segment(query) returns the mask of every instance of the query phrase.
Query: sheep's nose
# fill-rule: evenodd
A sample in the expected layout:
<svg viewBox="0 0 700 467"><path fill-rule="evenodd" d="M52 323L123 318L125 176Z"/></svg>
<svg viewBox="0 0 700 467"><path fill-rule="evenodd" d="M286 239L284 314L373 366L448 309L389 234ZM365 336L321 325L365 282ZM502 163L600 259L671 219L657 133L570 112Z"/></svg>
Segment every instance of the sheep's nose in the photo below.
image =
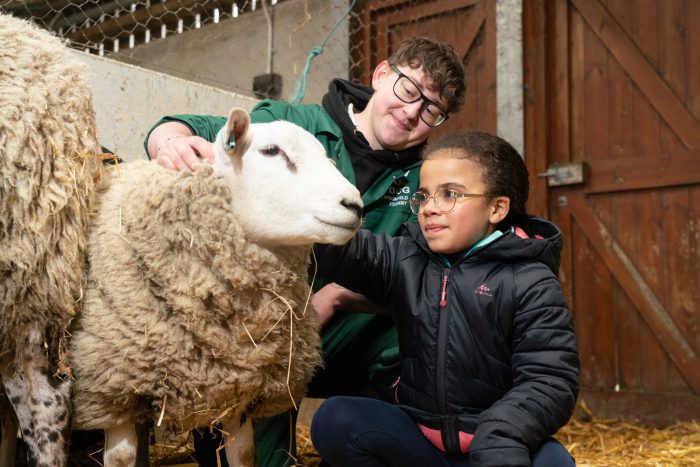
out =
<svg viewBox="0 0 700 467"><path fill-rule="evenodd" d="M355 212L358 218L362 216L362 207L357 203L353 201L349 200L345 200L341 201L341 205L350 210Z"/></svg>

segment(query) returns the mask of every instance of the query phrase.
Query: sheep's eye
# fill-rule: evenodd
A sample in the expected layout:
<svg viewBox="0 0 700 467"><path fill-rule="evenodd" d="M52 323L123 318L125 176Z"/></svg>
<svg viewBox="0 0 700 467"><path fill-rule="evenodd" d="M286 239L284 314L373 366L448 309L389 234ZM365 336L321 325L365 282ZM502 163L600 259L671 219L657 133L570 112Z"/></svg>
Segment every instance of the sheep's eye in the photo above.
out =
<svg viewBox="0 0 700 467"><path fill-rule="evenodd" d="M270 145L260 149L260 153L267 156L276 156L280 154L281 150L277 145Z"/></svg>

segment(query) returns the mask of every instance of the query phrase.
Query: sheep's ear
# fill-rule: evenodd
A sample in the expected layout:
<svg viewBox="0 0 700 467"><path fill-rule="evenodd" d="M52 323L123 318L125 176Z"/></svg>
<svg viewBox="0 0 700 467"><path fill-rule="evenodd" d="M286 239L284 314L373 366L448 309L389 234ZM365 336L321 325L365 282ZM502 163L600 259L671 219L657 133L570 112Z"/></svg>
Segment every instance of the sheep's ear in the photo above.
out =
<svg viewBox="0 0 700 467"><path fill-rule="evenodd" d="M249 139L248 131L250 124L250 119L248 114L245 110L238 108L231 109L227 123L227 134L224 143L226 151L240 150L248 146Z"/></svg>

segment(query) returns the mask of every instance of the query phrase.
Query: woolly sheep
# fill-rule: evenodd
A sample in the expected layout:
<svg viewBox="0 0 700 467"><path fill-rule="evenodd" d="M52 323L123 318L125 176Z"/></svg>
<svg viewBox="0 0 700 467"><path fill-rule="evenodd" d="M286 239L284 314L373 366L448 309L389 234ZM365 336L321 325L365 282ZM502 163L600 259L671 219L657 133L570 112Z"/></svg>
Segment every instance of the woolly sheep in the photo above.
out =
<svg viewBox="0 0 700 467"><path fill-rule="evenodd" d="M343 243L359 227L361 208L359 193L329 162L321 145L310 134L287 121L250 125L246 112L234 110L214 145L216 162L189 173L172 173L149 162L137 162L100 173L95 122L84 69L53 36L22 21L0 14L0 228L0 375L8 400L14 410L33 465L64 466L69 419L73 428L106 430L105 465L133 465L135 461L135 422L150 417L178 432L221 420L233 441L226 449L230 465L253 464L252 419L284 411L302 397L308 380L320 359L316 317L310 307L307 271L311 243ZM12 422L3 410L3 440L13 436ZM72 390L72 421L69 413L70 371L75 379ZM0 461L12 465L12 457L6 452Z"/></svg>
<svg viewBox="0 0 700 467"><path fill-rule="evenodd" d="M27 22L0 13L0 174L0 388L0 400L0 414L3 441L0 445L0 465L13 465L18 421L27 446L30 463L38 464L49 459L61 459L66 447L64 433L68 431L70 383L65 358L65 337L68 324L81 305L80 298L84 282L87 229L98 166L96 158L99 153L93 108L84 68L55 37ZM45 464L62 467L65 460Z"/></svg>
<svg viewBox="0 0 700 467"><path fill-rule="evenodd" d="M235 108L214 143L215 163L192 172L175 173L150 162L130 163L120 167L121 173L100 196L89 239L89 275L84 297L85 305L73 331L68 356L75 378L73 427L105 430L105 465L134 465L136 450L135 422L151 417L177 432L221 421L233 444L226 447L229 465L254 465L251 419L283 412L302 397L315 367L320 363L318 324L310 305L307 272L310 249L313 242L342 243L348 240L359 226L361 210L360 193L335 169L318 140L296 125L284 121L250 125L246 112ZM235 149L227 148L235 138Z"/></svg>

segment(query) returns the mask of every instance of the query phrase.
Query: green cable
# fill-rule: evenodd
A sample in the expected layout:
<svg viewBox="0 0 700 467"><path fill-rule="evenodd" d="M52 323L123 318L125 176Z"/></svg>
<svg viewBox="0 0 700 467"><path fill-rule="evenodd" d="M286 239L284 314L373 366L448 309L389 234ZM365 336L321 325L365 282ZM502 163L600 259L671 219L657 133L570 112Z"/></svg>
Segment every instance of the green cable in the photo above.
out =
<svg viewBox="0 0 700 467"><path fill-rule="evenodd" d="M290 103L294 105L300 104L303 100L306 91L308 75L311 67L311 63L315 57L323 53L325 44L329 39L343 20L348 16L357 0L352 0L350 3L348 8L341 18L338 20L328 33L320 46L312 47L307 57L304 68L299 78L296 83L294 94L289 100Z"/></svg>

